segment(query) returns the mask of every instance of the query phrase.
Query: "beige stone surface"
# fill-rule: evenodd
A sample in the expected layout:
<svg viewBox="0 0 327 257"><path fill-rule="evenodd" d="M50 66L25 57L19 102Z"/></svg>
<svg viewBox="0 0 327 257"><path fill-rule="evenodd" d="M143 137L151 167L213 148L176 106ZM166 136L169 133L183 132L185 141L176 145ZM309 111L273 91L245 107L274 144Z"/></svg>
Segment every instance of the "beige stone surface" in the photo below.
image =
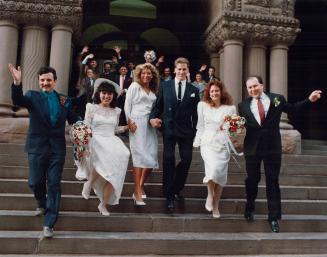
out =
<svg viewBox="0 0 327 257"><path fill-rule="evenodd" d="M29 124L29 119L27 118L4 118L0 119L0 142L3 143L9 143L7 142L14 143L25 143L26 135Z"/></svg>
<svg viewBox="0 0 327 257"><path fill-rule="evenodd" d="M282 142L282 152L288 154L301 154L301 134L296 130L287 130L283 129L279 132L281 132Z"/></svg>

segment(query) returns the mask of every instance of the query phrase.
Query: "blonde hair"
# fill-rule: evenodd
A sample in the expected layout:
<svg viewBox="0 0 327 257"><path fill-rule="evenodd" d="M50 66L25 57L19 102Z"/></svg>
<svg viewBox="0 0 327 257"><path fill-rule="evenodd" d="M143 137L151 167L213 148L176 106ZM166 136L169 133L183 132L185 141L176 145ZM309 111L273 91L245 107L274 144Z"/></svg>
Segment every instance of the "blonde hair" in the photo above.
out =
<svg viewBox="0 0 327 257"><path fill-rule="evenodd" d="M144 85L141 80L141 74L144 69L146 69L150 70L152 74L152 78L150 82L150 89L153 93L157 93L160 80L159 77L159 73L155 66L150 63L143 63L145 64L140 64L136 66L134 74L134 81L136 82L143 87L144 87Z"/></svg>
<svg viewBox="0 0 327 257"><path fill-rule="evenodd" d="M188 59L184 57L180 57L176 59L174 63L175 68L177 65L178 64L187 64L187 67L189 67L189 63L190 64Z"/></svg>

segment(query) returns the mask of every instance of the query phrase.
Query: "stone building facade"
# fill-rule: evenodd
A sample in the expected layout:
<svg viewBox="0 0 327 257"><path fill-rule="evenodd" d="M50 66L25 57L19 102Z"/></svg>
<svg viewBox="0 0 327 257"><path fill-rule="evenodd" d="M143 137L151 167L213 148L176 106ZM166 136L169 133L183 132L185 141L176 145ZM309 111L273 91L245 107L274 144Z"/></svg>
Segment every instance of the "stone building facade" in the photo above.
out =
<svg viewBox="0 0 327 257"><path fill-rule="evenodd" d="M287 76L288 62L288 49L300 31L300 23L294 16L295 0L206 0L208 15L208 25L203 37L204 47L209 54L211 63L220 73L220 77L227 86L236 103L241 101L244 96L243 79L250 74L259 74L271 91L287 96L288 80ZM10 88L11 78L7 68L7 63L16 64L18 58L23 71L23 77L24 91L38 88L36 73L41 66L48 65L52 66L58 71L57 91L67 94L71 67L73 41L81 36L81 28L83 12L82 0L20 0L16 1L0 0L0 34L2 39L0 43L0 74L2 79L0 86L0 142L22 142L28 123L26 111L22 110L13 112L10 94ZM281 125L285 152L300 152L300 134L289 125L285 116Z"/></svg>

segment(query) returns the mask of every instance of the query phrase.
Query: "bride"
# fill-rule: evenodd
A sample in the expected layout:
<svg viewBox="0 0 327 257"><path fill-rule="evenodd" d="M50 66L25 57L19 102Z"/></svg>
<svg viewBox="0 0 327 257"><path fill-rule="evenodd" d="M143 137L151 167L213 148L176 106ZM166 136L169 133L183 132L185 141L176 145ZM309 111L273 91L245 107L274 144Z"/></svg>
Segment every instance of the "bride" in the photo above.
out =
<svg viewBox="0 0 327 257"><path fill-rule="evenodd" d="M82 192L82 196L88 200L92 187L100 202L98 208L100 213L105 216L109 216L110 214L106 207L107 204L114 205L118 204L120 198L127 169L130 153L128 149L121 140L114 133L122 133L128 130L128 126L122 126L118 127L118 123L121 110L116 107L116 100L121 90L118 85L107 79L97 79L94 86L93 100L93 104L88 103L86 106L85 123L91 127L93 135L90 141L89 148L90 153L88 167L88 179L84 184Z"/></svg>
<svg viewBox="0 0 327 257"><path fill-rule="evenodd" d="M211 81L209 83L204 91L204 96L203 101L199 102L198 107L198 115L197 132L193 144L194 147L200 147L200 151L205 165L205 176L203 180L203 183L207 184L208 193L205 206L206 209L211 212L214 218L220 218L219 203L223 188L227 181L228 164L230 157L230 149L229 149L227 136L222 129L222 126L224 122L224 116L229 115L236 114L236 107L232 103L231 97L227 92L221 81Z"/></svg>

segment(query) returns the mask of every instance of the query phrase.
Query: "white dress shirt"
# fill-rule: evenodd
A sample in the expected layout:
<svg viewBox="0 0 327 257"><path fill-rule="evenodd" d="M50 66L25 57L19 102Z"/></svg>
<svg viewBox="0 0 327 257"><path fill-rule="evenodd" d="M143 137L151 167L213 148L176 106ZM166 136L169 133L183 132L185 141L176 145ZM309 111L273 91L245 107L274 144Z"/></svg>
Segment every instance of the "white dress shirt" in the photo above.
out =
<svg viewBox="0 0 327 257"><path fill-rule="evenodd" d="M175 78L175 89L177 99L178 97L178 85L179 87L178 83L181 82L182 82L181 91L181 99L182 101L185 92L186 84L186 80L183 80L181 81Z"/></svg>
<svg viewBox="0 0 327 257"><path fill-rule="evenodd" d="M261 125L260 114L259 116L258 105L258 99L256 98L252 98L252 100L250 106L251 111L253 114L259 125L260 123ZM266 117L269 109L270 103L270 98L264 93L261 94L260 98L262 102L265 114L265 118Z"/></svg>

